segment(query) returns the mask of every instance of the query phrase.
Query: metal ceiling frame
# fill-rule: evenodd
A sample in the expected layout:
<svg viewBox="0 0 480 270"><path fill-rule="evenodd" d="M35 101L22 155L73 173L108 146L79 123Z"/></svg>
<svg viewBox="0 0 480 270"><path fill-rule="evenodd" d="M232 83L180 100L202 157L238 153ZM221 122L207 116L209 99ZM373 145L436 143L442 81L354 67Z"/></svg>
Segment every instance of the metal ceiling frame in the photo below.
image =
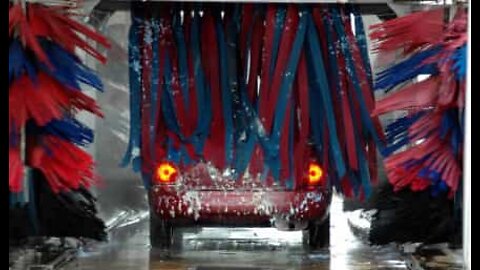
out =
<svg viewBox="0 0 480 270"><path fill-rule="evenodd" d="M180 2L191 3L195 2L212 3L304 3L343 4L354 4L358 5L361 14L368 15L378 15L381 20L391 19L397 17L397 14L392 6L394 5L427 6L448 6L460 4L468 4L468 0L297 0L239 0L235 1L207 0L192 0L188 1L176 0L100 0L86 19L86 23L90 24L98 28L105 24L112 15L117 11L124 11L130 9L131 3L136 2L143 3L150 2L154 3L169 2Z"/></svg>
<svg viewBox="0 0 480 270"><path fill-rule="evenodd" d="M368 15L378 15L380 19L385 20L397 17L395 12L389 5L393 0L311 0L303 0L299 1L291 0L272 0L270 1L254 0L224 1L214 0L193 0L189 1L173 0L162 1L162 0L139 1L131 0L100 0L98 4L93 9L90 13L85 22L97 28L101 28L116 11L125 11L130 9L131 3L136 2L141 3L151 2L155 4L159 4L163 2L180 2L191 3L195 2L212 3L308 3L312 4L315 3L321 3L329 5L332 4L358 4L359 9L361 14ZM401 1L403 5L406 1ZM433 0L428 2L437 2Z"/></svg>

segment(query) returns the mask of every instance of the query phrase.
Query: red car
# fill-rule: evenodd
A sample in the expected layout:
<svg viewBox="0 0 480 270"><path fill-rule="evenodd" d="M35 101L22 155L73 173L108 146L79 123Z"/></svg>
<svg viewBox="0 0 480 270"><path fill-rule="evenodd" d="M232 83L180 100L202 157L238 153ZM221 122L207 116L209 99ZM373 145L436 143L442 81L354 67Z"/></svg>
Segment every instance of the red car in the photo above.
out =
<svg viewBox="0 0 480 270"><path fill-rule="evenodd" d="M172 163L165 162L158 165L149 194L151 209L150 239L153 247L168 247L175 242L174 232L177 227L202 226L237 226L264 227L273 226L280 230L304 230L304 243L313 249L327 247L329 243L329 207L331 200L331 191L326 180L326 172L313 156L305 165L305 173L300 185L293 190L289 190L270 179L260 181L259 177L245 176L240 180L232 180L227 172L220 172L208 163L198 163L186 168L179 168Z"/></svg>

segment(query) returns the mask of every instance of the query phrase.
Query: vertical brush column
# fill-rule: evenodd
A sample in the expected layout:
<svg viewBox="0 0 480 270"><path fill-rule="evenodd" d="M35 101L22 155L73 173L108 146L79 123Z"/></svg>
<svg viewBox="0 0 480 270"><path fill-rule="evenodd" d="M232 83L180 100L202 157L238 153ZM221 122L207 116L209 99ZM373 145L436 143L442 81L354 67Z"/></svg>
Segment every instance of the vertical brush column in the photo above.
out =
<svg viewBox="0 0 480 270"><path fill-rule="evenodd" d="M26 159L27 151L28 151L27 128L23 126L20 133L20 150L21 160L24 164L23 185L22 196L23 194L22 203L28 204L28 209L31 221L32 221L34 232L37 233L37 228L36 206L33 196L34 196L34 180L31 176L31 170L28 163ZM18 0L21 6L24 13L27 13L26 0ZM22 40L23 45L25 46L25 41ZM32 202L29 204L27 203Z"/></svg>
<svg viewBox="0 0 480 270"><path fill-rule="evenodd" d="M471 110L472 106L471 83L471 63L470 58L467 58L467 71L466 102L465 108L466 112L466 122L465 133L466 135L464 149L464 180L463 186L464 190L463 203L463 242L464 262L467 270L473 269L471 267L471 148ZM468 23L470 26L468 30L467 55L471 56L471 8L469 8L468 18Z"/></svg>

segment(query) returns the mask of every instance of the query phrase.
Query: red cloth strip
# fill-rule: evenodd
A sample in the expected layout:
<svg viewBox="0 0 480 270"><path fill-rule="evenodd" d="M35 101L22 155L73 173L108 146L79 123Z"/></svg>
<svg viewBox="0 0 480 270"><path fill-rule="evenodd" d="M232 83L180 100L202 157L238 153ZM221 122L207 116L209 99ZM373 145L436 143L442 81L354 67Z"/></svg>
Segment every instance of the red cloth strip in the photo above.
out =
<svg viewBox="0 0 480 270"><path fill-rule="evenodd" d="M329 60L328 55L329 49L328 51L327 36L327 27L323 22L323 18L329 16L328 10L318 7L316 7L312 9L312 14L315 25L318 33L319 39L321 45L322 53L323 58L325 63ZM327 73L330 73L330 69L327 68ZM335 31L329 29L328 31L333 32ZM328 64L324 66L328 67Z"/></svg>
<svg viewBox="0 0 480 270"><path fill-rule="evenodd" d="M165 84L165 80L163 76L158 76L159 81L157 90L157 99L155 119L155 143L154 141L155 148L154 152L155 158L154 162L160 162L165 159L167 154L166 151L165 143L167 135L166 132L167 132L165 124L163 118L162 107L162 103L163 85ZM161 37L159 37L159 51L158 56L159 70L159 74L163 74L164 70L165 58L166 49L161 41Z"/></svg>
<svg viewBox="0 0 480 270"><path fill-rule="evenodd" d="M359 166L358 156L356 152L356 138L355 129L359 133L361 132L360 125L360 113L357 109L356 120L356 129L352 121L353 116L351 106L349 100L349 96L355 101L355 94L352 90L353 84L352 86L348 79L345 58L338 46L335 46L335 52L339 73L341 102L341 108L343 117L341 121L337 120L337 123L343 123L343 128L338 129L343 130L344 136L343 144L342 145L346 150L350 168L356 171L358 170ZM333 39L335 43L339 43L338 37L335 31L331 30ZM361 136L357 135L361 144L362 142Z"/></svg>
<svg viewBox="0 0 480 270"><path fill-rule="evenodd" d="M375 109L371 114L375 116L396 110L409 109L416 109L435 106L438 98L438 90L440 82L441 82L439 77L432 77L428 79L414 84L408 85L397 91L378 101Z"/></svg>
<svg viewBox="0 0 480 270"><path fill-rule="evenodd" d="M242 69L242 73L246 70L243 68L247 66L248 52L247 44L248 36L250 32L253 23L254 17L254 5L250 3L245 3L242 7L242 11L240 31L239 39L240 49L240 57Z"/></svg>
<svg viewBox="0 0 480 270"><path fill-rule="evenodd" d="M297 107L300 112L299 121L293 121L298 124L298 137L296 141L296 146L294 150L295 187L299 187L303 178L306 158L305 157L310 129L310 121L309 110L308 79L307 66L305 52L302 52L300 57L296 80L297 90L296 94L298 99L297 101L298 107Z"/></svg>
<svg viewBox="0 0 480 270"><path fill-rule="evenodd" d="M259 86L258 79L259 76L263 76L260 73L260 68L262 64L262 51L261 51L263 44L263 37L264 31L263 18L257 16L254 23L252 37L252 41L250 50L251 54L251 66L249 77L248 79L247 92L249 99L255 106L258 97L259 98L257 91ZM249 166L249 172L254 178L263 171L264 164L263 153L260 145L256 143L251 159Z"/></svg>
<svg viewBox="0 0 480 270"><path fill-rule="evenodd" d="M270 79L269 74L271 59L272 57L273 39L275 23L276 7L275 5L268 5L267 7L265 23L264 37L262 53L261 81L259 97L259 113L260 119L264 127L266 128L266 119L265 117L268 104L268 94L270 87Z"/></svg>
<svg viewBox="0 0 480 270"><path fill-rule="evenodd" d="M178 67L178 58L173 35L172 19L171 14L164 13L162 17L163 24L162 31L164 31L164 35L161 35L161 38L160 42L166 44L166 52L168 55L171 67L171 78L165 78L165 83L170 85L173 95L173 99L175 114L180 131L184 136L188 136L190 133L190 123L188 114L187 114L179 80ZM173 146L176 150L180 150L181 142L179 136L169 130L167 132L168 136L172 142Z"/></svg>
<svg viewBox="0 0 480 270"><path fill-rule="evenodd" d="M259 70L261 63L261 58L262 38L264 33L263 20L260 16L256 16L253 28L251 47L250 54L251 55L250 62L251 62L250 67L250 72L248 80L247 90L248 92L248 96L253 105L255 104L257 97L257 90L259 85L258 82L258 77L262 74L259 74Z"/></svg>
<svg viewBox="0 0 480 270"><path fill-rule="evenodd" d="M20 151L19 146L17 147L9 147L9 187L10 191L15 192L19 192L23 190L24 165L21 159Z"/></svg>
<svg viewBox="0 0 480 270"><path fill-rule="evenodd" d="M223 117L222 97L219 74L220 74L218 49L218 45L214 19L210 12L206 11L203 17L202 30L201 29L202 41L201 47L202 51L203 63L207 81L208 81L210 87L212 104L212 122L210 130L210 135L205 142L204 153L205 159L212 162L217 168L222 169L224 168L226 158L223 150L225 147L225 125Z"/></svg>
<svg viewBox="0 0 480 270"><path fill-rule="evenodd" d="M284 74L295 37L299 19L298 11L295 5L289 5L287 11L284 25L277 59L272 83L268 92L267 105L264 112L265 114L260 115L265 118L265 128L268 135L271 130L273 121L280 88L283 77L287 75ZM260 108L261 111L264 108Z"/></svg>
<svg viewBox="0 0 480 270"><path fill-rule="evenodd" d="M187 55L188 61L188 73L189 77L188 80L189 102L189 112L188 117L191 124L187 134L183 133L187 136L190 136L195 130L198 119L198 113L199 115L198 109L196 89L194 73L194 57L190 48L191 46L191 36L190 38L192 18L189 16L185 16L184 23L184 34L186 45L187 51L188 51Z"/></svg>

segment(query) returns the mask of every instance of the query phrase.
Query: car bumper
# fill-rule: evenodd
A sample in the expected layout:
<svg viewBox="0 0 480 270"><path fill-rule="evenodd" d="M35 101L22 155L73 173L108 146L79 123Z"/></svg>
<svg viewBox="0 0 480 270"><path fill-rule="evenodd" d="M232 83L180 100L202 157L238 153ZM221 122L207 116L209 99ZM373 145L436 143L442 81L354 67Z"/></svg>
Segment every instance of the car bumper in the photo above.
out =
<svg viewBox="0 0 480 270"><path fill-rule="evenodd" d="M177 225L201 224L212 225L258 226L271 226L272 220L277 227L287 227L284 229L294 229L298 226L302 226L311 221L322 221L328 212L331 198L331 193L325 190L305 191L250 190L246 191L192 190L184 191L175 186L160 185L152 187L149 193L150 201L153 213L165 220Z"/></svg>

